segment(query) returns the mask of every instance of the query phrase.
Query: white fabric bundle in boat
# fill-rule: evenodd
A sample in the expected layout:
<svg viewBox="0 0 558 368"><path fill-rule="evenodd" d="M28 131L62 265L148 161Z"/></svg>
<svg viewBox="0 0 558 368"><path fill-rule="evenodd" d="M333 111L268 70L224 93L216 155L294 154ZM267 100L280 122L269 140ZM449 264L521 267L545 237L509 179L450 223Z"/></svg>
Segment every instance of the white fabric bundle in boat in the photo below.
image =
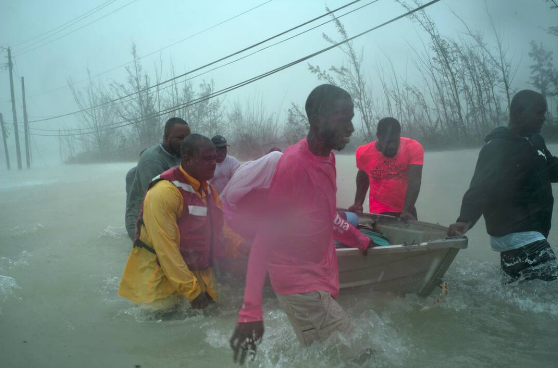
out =
<svg viewBox="0 0 558 368"><path fill-rule="evenodd" d="M282 152L271 152L257 160L248 162L244 164L236 170L233 176L223 191L220 195L221 200L227 203L231 208L236 209L236 204L253 189L266 189L270 187L274 174L276 166L282 155Z"/></svg>

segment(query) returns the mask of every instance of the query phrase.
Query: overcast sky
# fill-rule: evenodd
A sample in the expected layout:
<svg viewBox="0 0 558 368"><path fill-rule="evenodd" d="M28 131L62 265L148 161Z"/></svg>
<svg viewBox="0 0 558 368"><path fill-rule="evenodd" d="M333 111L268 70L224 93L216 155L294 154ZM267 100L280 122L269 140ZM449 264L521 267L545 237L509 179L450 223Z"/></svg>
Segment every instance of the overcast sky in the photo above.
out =
<svg viewBox="0 0 558 368"><path fill-rule="evenodd" d="M78 82L86 77L88 68L95 75L129 62L131 45L135 42L140 56L156 51L261 4L265 4L235 19L142 60L145 69L154 77L154 64L162 59L167 78L169 62L173 60L177 73L181 73L238 50L324 13L326 5L333 9L343 5L350 0L281 0L197 1L175 0L117 0L71 27L42 42L40 37L24 44L17 45L65 23L103 4L107 0L0 0L0 44L4 47L11 46L14 59L18 120L22 122L20 76L25 76L28 101L28 113L31 119L67 113L77 109L67 84L68 78ZM514 84L517 89L528 88L529 40L540 41L558 57L558 39L547 34L544 28L558 25L558 10L550 10L550 5L542 0L487 0L489 11L515 58L521 65ZM202 77L214 80L217 90L260 74L328 46L321 36L322 32L335 36L335 28L330 24ZM374 66L385 60L384 53L394 61L398 73L414 78L410 60L412 54L409 44L417 44L424 33L407 18L357 39L354 44L357 49L363 48L365 67L373 84L376 80ZM226 95L226 103L249 100L262 96L269 111L284 110L291 101L303 104L307 95L319 82L309 71L305 62ZM474 29L483 31L490 42L492 35L483 0L444 0L426 9L444 35L455 35L464 30L451 11L456 12ZM393 0L381 0L341 19L351 36L403 13L402 7ZM4 68L0 72L0 111L8 123L12 121L8 70ZM48 160L57 160L58 142L56 138L35 137L37 146ZM311 60L312 64L328 67L343 62L340 50L332 50ZM35 123L32 128L57 129L62 123L71 128L77 126L76 117ZM125 68L119 68L100 77L105 82L125 80ZM15 162L14 137L10 137L12 166ZM69 32L73 33L36 49L32 49ZM6 63L7 51L1 53L2 63ZM0 150L1 166L5 165L3 150ZM56 91L44 93L60 87L65 87ZM26 49L33 42L39 43ZM351 9L369 1L354 5Z"/></svg>

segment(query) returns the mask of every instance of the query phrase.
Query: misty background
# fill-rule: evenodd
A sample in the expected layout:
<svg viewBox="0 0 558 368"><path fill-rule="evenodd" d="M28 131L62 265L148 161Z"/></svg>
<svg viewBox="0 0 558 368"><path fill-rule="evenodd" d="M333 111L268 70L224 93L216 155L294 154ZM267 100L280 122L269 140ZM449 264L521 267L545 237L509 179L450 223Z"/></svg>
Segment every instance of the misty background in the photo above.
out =
<svg viewBox="0 0 558 368"><path fill-rule="evenodd" d="M351 91L356 103L355 131L349 150L374 138L375 124L380 117L395 116L403 124L403 135L419 139L428 150L479 146L483 136L495 126L506 124L508 96L524 88L539 90L542 82L549 105L546 138L555 138L557 77L558 37L549 33L549 28L558 26L558 10L552 0L444 0L411 17L407 17L358 38L346 44L250 84L186 108L172 109L279 67L331 45L327 37L335 43L401 15L418 4L390 0L360 1L335 13L337 21L328 16L215 65L170 83L144 90L166 80L216 60L326 13L350 1L304 1L274 0L193 2L136 0L84 1L0 1L0 38L2 65L0 72L0 109L5 123L12 169L17 168L6 48L12 49L16 107L24 168L25 156L20 76L25 78L33 166L47 166L63 162L136 161L140 151L161 140L161 127L169 116L183 116L196 132L208 135L223 134L232 142L231 151L243 160L259 155L272 145L284 148L305 134L304 102L309 92L317 85L331 80ZM306 30L303 34L215 70L209 70ZM4 150L0 150L0 168L6 169ZM533 71L537 56L541 67ZM130 94L135 94L116 102L110 102Z"/></svg>

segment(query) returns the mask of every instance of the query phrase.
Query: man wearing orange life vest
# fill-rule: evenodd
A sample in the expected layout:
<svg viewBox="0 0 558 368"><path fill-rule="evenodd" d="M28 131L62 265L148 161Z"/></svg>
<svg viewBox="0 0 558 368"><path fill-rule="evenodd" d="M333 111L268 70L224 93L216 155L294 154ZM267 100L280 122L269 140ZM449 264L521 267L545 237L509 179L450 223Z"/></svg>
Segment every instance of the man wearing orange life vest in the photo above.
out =
<svg viewBox="0 0 558 368"><path fill-rule="evenodd" d="M215 147L208 138L197 134L191 134L181 144L181 165L170 169L153 179L145 196L137 225L137 232L134 246L124 270L119 289L120 296L153 310L165 310L179 303L185 297L194 309L204 309L211 300L217 300L217 293L212 265L215 255L234 257L239 253L246 253L249 248L244 242L242 238L230 230L224 222L218 193L207 181L213 177L216 164L216 154Z"/></svg>

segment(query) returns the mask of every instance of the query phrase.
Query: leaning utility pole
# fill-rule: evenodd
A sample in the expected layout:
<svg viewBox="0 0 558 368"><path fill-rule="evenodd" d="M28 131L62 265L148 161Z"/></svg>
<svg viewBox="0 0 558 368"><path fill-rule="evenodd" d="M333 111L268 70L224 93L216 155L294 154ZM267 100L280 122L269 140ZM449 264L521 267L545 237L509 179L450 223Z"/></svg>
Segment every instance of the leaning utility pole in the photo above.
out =
<svg viewBox="0 0 558 368"><path fill-rule="evenodd" d="M27 169L30 169L30 155L29 138L28 119L26 107L25 85L24 81L24 77L21 77L22 91L23 110L24 120L24 127L25 143L26 157L26 161Z"/></svg>
<svg viewBox="0 0 558 368"><path fill-rule="evenodd" d="M12 68L13 70L13 65L11 57L11 50L12 49L8 48L8 65L10 81L11 95L12 111L13 115L14 133L16 144L16 148L18 168L20 171L22 168L22 163L20 147L18 126L16 110L15 103L14 91L13 80L13 75Z"/></svg>
<svg viewBox="0 0 558 368"><path fill-rule="evenodd" d="M4 149L5 154L6 158L6 162L8 170L12 169L11 168L10 166L9 153L6 139L7 133L4 124L3 117L2 113L0 113L0 125L2 133Z"/></svg>

